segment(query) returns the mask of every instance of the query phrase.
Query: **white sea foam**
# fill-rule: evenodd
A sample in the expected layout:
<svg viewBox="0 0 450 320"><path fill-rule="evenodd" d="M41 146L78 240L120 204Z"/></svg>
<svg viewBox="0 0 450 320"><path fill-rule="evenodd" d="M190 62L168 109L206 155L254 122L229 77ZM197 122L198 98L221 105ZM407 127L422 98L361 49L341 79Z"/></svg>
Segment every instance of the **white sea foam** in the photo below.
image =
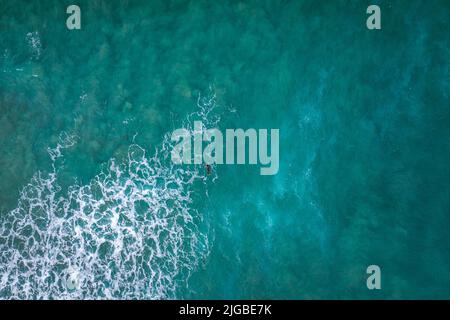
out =
<svg viewBox="0 0 450 320"><path fill-rule="evenodd" d="M31 32L27 33L26 38L31 51L32 55L34 59L39 59L41 55L42 51L42 47L40 37L38 31L33 31L35 32Z"/></svg>
<svg viewBox="0 0 450 320"><path fill-rule="evenodd" d="M56 147L47 149L54 166L50 173L37 172L21 192L17 207L0 219L0 299L122 299L127 298L154 299L175 298L178 286L185 286L190 275L208 255L210 244L208 238L208 222L205 213L193 208L193 191L206 192L206 180L203 168L175 166L170 161L170 136L166 135L162 144L152 157L148 157L143 148L135 144L130 146L127 159L120 163L112 158L103 171L85 185L74 184L64 193L58 182L58 164L63 156L63 151L76 143L77 137L67 134L62 134ZM215 105L215 99L198 98L199 112L188 117L187 124L194 116L216 125L219 118L206 119Z"/></svg>

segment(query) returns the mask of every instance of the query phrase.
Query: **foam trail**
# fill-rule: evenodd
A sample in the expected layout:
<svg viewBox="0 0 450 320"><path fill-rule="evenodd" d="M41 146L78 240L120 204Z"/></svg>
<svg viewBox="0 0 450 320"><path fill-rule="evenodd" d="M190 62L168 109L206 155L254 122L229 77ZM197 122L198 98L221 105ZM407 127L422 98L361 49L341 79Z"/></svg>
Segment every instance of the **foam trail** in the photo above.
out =
<svg viewBox="0 0 450 320"><path fill-rule="evenodd" d="M21 192L17 207L2 217L0 223L0 299L158 299L175 298L177 287L185 286L190 275L208 254L210 244L208 240L208 219L196 209L192 208L194 184L198 181L202 190L206 193L206 180L202 166L174 166L170 160L171 142L169 133L165 136L161 146L152 157L147 157L145 150L136 144L130 145L127 159L120 163L112 158L105 167L88 185L74 184L64 194L58 184L58 159L63 157L63 150L76 144L76 137L68 134L62 134L56 147L48 149L53 165L53 171L47 174L38 171ZM216 125L220 118L207 119L215 107L215 98L198 98L199 111L188 117L185 124L189 124L193 117L197 117L209 125Z"/></svg>

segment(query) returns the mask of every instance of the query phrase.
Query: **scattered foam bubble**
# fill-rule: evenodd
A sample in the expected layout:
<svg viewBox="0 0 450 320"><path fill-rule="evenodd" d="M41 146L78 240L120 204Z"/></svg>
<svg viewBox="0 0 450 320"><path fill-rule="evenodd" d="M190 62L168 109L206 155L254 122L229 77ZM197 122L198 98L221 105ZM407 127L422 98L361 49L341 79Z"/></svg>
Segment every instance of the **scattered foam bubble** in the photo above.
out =
<svg viewBox="0 0 450 320"><path fill-rule="evenodd" d="M78 137L75 135L71 135L65 132L62 132L59 136L57 145L53 148L47 148L47 151L53 163L56 159L57 159L62 156L62 150L68 148L69 148L75 145Z"/></svg>
<svg viewBox="0 0 450 320"><path fill-rule="evenodd" d="M152 157L147 157L145 149L134 143L129 148L127 158L121 162L111 159L100 173L93 178L89 184L74 184L64 193L58 183L58 161L63 155L63 151L76 143L77 137L62 132L56 147L47 149L53 164L53 170L49 173L37 172L21 192L17 207L1 218L0 227L0 299L156 299L175 298L177 287L186 284L191 274L209 253L208 219L193 207L193 193L197 185L206 193L206 178L200 166L185 167L173 165L170 159L171 142L170 135L166 135L161 146ZM193 117L200 117L206 123L216 124L219 118L207 119L216 105L214 98L198 98L199 112L189 116L187 122Z"/></svg>
<svg viewBox="0 0 450 320"><path fill-rule="evenodd" d="M41 55L42 49L40 37L38 31L33 31L35 32L31 32L27 33L26 37L28 44L30 47L32 55L34 59L39 59L39 58Z"/></svg>

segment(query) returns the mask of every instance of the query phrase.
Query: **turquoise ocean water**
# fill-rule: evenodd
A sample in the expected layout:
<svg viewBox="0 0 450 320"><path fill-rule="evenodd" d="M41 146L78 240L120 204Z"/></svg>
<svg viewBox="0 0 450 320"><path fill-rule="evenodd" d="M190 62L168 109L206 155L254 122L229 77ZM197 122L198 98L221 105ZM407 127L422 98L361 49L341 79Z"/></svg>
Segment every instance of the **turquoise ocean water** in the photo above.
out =
<svg viewBox="0 0 450 320"><path fill-rule="evenodd" d="M349 1L269 0L253 1L159 0L137 1L76 1L81 8L82 30L70 31L66 28L66 9L73 1L0 1L0 298L74 299L117 298L148 299L241 299L349 299L450 298L450 102L450 37L449 30L450 2L446 0L416 1ZM168 157L170 131L182 126L190 127L195 118L217 128L280 128L280 169L276 176L261 176L257 165L216 165L209 177L202 166L175 166ZM382 30L366 29L366 7L378 3L382 13ZM368 290L366 268L375 263L382 271L382 290ZM72 287L66 281L75 278Z"/></svg>

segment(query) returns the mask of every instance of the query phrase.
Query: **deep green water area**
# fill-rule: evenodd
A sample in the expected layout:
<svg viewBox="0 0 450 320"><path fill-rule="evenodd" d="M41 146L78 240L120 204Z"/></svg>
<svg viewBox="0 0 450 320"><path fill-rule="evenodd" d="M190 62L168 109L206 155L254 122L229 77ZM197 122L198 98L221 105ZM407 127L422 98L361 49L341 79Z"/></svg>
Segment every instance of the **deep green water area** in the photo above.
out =
<svg viewBox="0 0 450 320"><path fill-rule="evenodd" d="M450 0L341 1L283 0L234 1L178 0L117 1L76 0L81 10L81 30L66 29L67 7L75 1L37 0L0 0L0 299L66 299L389 299L450 298L450 28ZM182 126L192 129L193 118L218 128L276 128L280 130L280 163L277 175L260 176L260 165L216 165L209 176L202 165L174 165L168 157L171 131ZM367 30L367 8L372 3L381 7L382 30ZM367 290L368 265L380 266L382 290Z"/></svg>

